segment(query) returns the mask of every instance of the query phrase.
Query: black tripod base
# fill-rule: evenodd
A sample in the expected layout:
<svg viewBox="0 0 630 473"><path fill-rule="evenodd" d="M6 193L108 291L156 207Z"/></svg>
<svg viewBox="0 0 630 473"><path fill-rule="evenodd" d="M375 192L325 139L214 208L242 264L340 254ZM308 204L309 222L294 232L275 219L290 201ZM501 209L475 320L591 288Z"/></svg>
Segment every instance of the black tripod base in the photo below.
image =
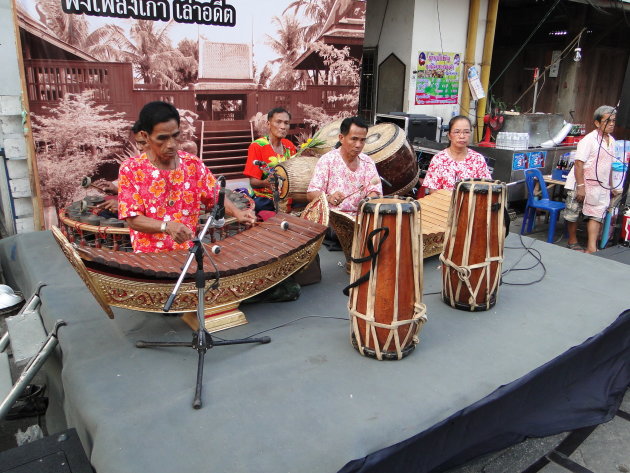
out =
<svg viewBox="0 0 630 473"><path fill-rule="evenodd" d="M197 350L198 354L198 364L195 396L192 405L194 409L199 409L202 407L201 396L203 376L204 361L206 351L216 346L259 343L266 344L272 340L267 336L256 338L251 338L227 340L213 340L211 334L205 330L200 330L192 334L192 341L188 342L180 342L172 341L173 342L148 341L140 340L136 342L136 348L174 347L188 347Z"/></svg>
<svg viewBox="0 0 630 473"><path fill-rule="evenodd" d="M193 348L197 350L207 350L215 346L234 345L239 344L258 343L265 344L270 343L271 339L270 337L266 336L258 338L252 338L228 340L213 340L208 332L205 332L204 343L202 344L199 343L199 334L194 331L192 341L188 342L171 342L149 341L140 340L136 342L136 348L143 348L168 347L186 347Z"/></svg>

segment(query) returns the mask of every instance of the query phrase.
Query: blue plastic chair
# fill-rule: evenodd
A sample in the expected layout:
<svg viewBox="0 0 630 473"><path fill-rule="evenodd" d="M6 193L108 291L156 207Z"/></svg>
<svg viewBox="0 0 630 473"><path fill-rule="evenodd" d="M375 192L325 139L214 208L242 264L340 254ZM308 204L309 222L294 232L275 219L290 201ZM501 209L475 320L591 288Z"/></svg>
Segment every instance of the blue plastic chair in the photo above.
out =
<svg viewBox="0 0 630 473"><path fill-rule="evenodd" d="M549 212L549 226L547 240L548 244L554 241L555 226L561 210L565 209L565 203L556 201L550 200L547 188L540 170L536 169L527 169L525 172L525 177L528 193L528 197L523 219L521 230L521 234L532 232L537 209ZM537 179L541 193L541 198L536 199L534 192Z"/></svg>

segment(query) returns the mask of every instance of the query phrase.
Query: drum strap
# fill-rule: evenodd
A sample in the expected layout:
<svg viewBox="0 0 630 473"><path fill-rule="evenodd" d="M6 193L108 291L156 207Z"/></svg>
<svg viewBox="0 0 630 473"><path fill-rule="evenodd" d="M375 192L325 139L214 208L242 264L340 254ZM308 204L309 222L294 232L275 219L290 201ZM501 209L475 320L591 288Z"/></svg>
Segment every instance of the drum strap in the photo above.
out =
<svg viewBox="0 0 630 473"><path fill-rule="evenodd" d="M349 296L349 290L369 280L371 272L375 265L377 256L380 252L382 244L386 241L389 235L389 227L381 227L373 230L367 235L366 244L368 252L367 256L360 258L351 257L351 261L354 263L363 263L371 260L371 266L366 273L343 289L343 293L345 296ZM378 244L377 248L375 249L373 242L374 237L383 231L383 235Z"/></svg>

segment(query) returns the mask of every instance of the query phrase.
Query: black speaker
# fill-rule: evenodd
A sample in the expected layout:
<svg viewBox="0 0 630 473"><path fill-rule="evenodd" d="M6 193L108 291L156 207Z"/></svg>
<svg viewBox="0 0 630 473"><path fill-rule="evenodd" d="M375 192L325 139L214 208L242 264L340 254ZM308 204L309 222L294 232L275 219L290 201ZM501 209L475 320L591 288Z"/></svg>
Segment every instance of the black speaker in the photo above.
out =
<svg viewBox="0 0 630 473"><path fill-rule="evenodd" d="M0 453L0 473L95 473L89 462L75 429L69 429Z"/></svg>
<svg viewBox="0 0 630 473"><path fill-rule="evenodd" d="M625 76L621 92L620 101L616 117L616 127L621 128L630 129L630 58L629 58L625 74Z"/></svg>

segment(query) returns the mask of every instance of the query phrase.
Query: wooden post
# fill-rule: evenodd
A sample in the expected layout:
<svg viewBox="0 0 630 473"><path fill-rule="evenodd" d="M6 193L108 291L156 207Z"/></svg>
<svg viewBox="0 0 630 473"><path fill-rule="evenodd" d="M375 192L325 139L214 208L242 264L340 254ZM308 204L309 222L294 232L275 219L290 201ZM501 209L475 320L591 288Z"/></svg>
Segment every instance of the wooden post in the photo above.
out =
<svg viewBox="0 0 630 473"><path fill-rule="evenodd" d="M489 79L492 57L497 16L499 0L489 0L488 4L486 24L486 28L482 61L481 76L481 82L484 91L488 92ZM476 113L476 125L475 142L480 141L483 130L483 120L486 110L487 97L478 101Z"/></svg>
<svg viewBox="0 0 630 473"><path fill-rule="evenodd" d="M19 33L19 26L17 14L17 6L15 0L12 0L11 4L13 15L14 33L22 93L22 105L24 116L23 121L27 155L27 162L29 173L29 179L31 187L33 211L33 225L35 230L40 230L44 229L44 225L43 208L41 196L40 181L37 164L32 128L26 83L23 55Z"/></svg>
<svg viewBox="0 0 630 473"><path fill-rule="evenodd" d="M468 70L475 65L476 44L479 16L480 4L480 0L471 0L470 2L468 24L467 38L463 72L462 92L460 110L461 115L469 116L471 95L467 80Z"/></svg>

